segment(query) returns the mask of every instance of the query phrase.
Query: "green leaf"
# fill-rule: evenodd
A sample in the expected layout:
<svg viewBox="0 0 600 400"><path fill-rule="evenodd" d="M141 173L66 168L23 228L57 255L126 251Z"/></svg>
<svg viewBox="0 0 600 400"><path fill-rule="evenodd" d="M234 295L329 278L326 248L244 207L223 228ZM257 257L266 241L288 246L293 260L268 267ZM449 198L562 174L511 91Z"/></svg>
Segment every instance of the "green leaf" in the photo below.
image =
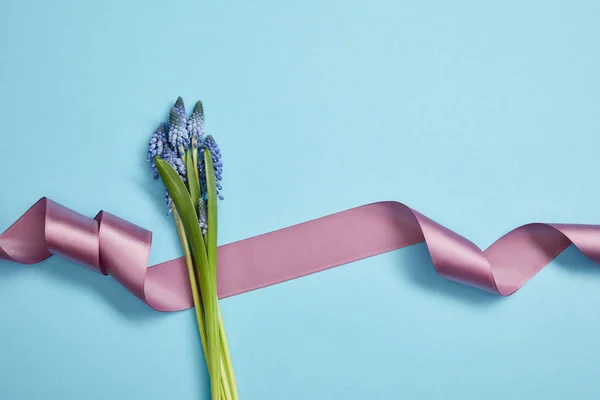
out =
<svg viewBox="0 0 600 400"><path fill-rule="evenodd" d="M200 196L200 190L199 181L197 178L197 164L194 164L193 157L189 150L186 153L186 165L188 185L189 190L191 199L196 211L196 215L198 215L197 211L198 203Z"/></svg>
<svg viewBox="0 0 600 400"><path fill-rule="evenodd" d="M218 225L217 210L217 204L216 183L212 158L208 149L204 149L204 157L206 174L207 198L207 222L208 226L207 231L207 248L208 260L212 271L216 277L216 262Z"/></svg>
<svg viewBox="0 0 600 400"><path fill-rule="evenodd" d="M204 306L208 344L207 366L209 371L213 400L220 400L221 363L219 331L218 327L217 296L217 288L216 275L212 273L209 263L205 246L193 203L187 188L176 171L164 160L155 157L155 162L159 173L171 197L182 222L191 247L200 283L201 295Z"/></svg>

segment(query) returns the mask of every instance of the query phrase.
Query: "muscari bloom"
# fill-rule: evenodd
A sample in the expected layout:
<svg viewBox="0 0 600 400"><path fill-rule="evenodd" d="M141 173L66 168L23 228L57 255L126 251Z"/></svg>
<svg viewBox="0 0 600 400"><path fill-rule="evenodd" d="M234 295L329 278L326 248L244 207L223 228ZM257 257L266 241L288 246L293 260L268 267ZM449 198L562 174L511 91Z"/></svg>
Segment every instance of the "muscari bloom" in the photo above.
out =
<svg viewBox="0 0 600 400"><path fill-rule="evenodd" d="M149 143L148 154L148 159L151 163L151 167L154 175L154 179L158 179L159 175L155 164L154 157L157 156L161 158L165 147L168 147L167 138L167 131L166 124L162 123L158 127L156 131L152 135Z"/></svg>
<svg viewBox="0 0 600 400"><path fill-rule="evenodd" d="M222 169L223 165L221 159L221 155L220 150L217 144L212 135L208 135L204 141L201 147L202 151L204 148L208 149L212 159L214 167L215 179L216 183L217 195L220 200L224 199L223 195L219 193L222 189ZM201 180L203 180L203 191L205 194L206 177L204 169L204 164L203 160L198 163L198 168L200 172Z"/></svg>
<svg viewBox="0 0 600 400"><path fill-rule="evenodd" d="M183 181L186 182L187 180L187 172L184 164L182 159L177 155L179 154L168 146L163 152L161 158L168 162L171 167L176 170ZM165 203L169 209L167 214L171 214L172 211L171 206L172 200L167 190L165 190Z"/></svg>
<svg viewBox="0 0 600 400"><path fill-rule="evenodd" d="M207 224L207 210L206 203L204 199L205 198L200 197L198 205L198 213L199 225L201 229L203 234L206 234L208 225Z"/></svg>
<svg viewBox="0 0 600 400"><path fill-rule="evenodd" d="M197 101L191 116L187 120L183 99L179 96L171 110L169 118L169 124L161 123L150 139L148 151L148 159L151 163L154 178L157 179L159 175L154 160L155 155L165 160L177 171L183 181L187 183L187 172L182 159L191 142L192 146L199 149L200 154L204 154L204 148L208 149L214 164L217 195L220 200L224 199L221 193L222 187L222 165L220 149L211 134L203 140L204 130L204 111L201 101ZM207 225L206 196L206 176L204 172L204 160L201 156L198 165L200 180L203 196L198 205L198 213L200 226L203 232L206 233ZM167 206L171 206L171 199L167 191L165 197Z"/></svg>
<svg viewBox="0 0 600 400"><path fill-rule="evenodd" d="M202 141L202 137L204 132L204 112L202 102L198 101L195 106L193 111L187 123L188 134L191 139L193 147L198 149L198 143Z"/></svg>
<svg viewBox="0 0 600 400"><path fill-rule="evenodd" d="M174 105L174 107L177 112L184 121L187 122L187 115L182 97L180 96L179 96L176 101Z"/></svg>
<svg viewBox="0 0 600 400"><path fill-rule="evenodd" d="M189 148L190 143L186 124L186 120L180 115L175 106L171 108L169 119L169 131L168 136L169 142L172 148L176 150L181 158L185 154L185 150Z"/></svg>
<svg viewBox="0 0 600 400"><path fill-rule="evenodd" d="M184 182L188 181L187 180L187 173L182 159L176 151L168 147L163 151L163 155L161 158L168 162L178 173Z"/></svg>

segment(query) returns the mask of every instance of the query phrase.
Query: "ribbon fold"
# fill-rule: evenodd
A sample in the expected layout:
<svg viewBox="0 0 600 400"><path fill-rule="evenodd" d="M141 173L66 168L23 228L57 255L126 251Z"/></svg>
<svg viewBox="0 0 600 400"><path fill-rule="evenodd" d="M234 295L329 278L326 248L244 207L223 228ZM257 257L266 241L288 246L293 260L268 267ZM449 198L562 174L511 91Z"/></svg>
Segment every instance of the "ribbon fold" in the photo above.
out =
<svg viewBox="0 0 600 400"><path fill-rule="evenodd" d="M465 238L401 203L388 201L365 205L289 227L218 247L218 294L223 298L268 286L425 241L437 273L448 279L505 296L515 292L572 243L595 263L600 263L600 225L534 223L520 226L499 239L484 251ZM38 263L55 254L84 265L99 273L111 276L152 308L159 311L178 311L193 307L186 266L182 257L147 268L152 237L151 232L108 213L100 212L93 220L43 197L0 236L0 258L23 264Z"/></svg>

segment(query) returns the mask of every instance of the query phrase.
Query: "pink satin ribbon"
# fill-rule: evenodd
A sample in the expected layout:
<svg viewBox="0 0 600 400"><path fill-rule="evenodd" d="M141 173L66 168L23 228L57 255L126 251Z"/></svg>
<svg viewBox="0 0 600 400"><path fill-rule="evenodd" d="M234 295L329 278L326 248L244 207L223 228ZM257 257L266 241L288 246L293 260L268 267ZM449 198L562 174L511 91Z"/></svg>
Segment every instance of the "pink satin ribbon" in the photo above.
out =
<svg viewBox="0 0 600 400"><path fill-rule="evenodd" d="M468 240L405 205L395 202L380 202L359 207L219 247L218 252L218 294L223 298L268 286L425 241L438 274L452 280L506 296L516 291L572 243L594 262L600 263L600 225L588 225L534 223L519 227L502 237L484 251ZM193 307L186 268L182 257L147 268L151 242L151 232L105 212L100 212L93 220L43 197L0 236L0 258L24 264L37 263L54 254L63 256L105 275L110 275L152 308L161 311L177 311Z"/></svg>

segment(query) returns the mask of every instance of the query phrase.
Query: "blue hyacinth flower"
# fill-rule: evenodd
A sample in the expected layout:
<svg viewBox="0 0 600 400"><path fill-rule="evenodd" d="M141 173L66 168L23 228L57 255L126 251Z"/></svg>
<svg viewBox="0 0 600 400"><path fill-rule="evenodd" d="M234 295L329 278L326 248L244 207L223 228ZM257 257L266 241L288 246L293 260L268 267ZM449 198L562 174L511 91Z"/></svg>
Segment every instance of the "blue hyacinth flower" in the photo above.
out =
<svg viewBox="0 0 600 400"><path fill-rule="evenodd" d="M209 152L213 162L217 193L217 197L221 200L225 199L221 193L222 188L222 173L223 167L220 150L217 144L212 135L208 135L204 141L201 146L202 151L205 147ZM204 163L203 159L199 161L198 169L199 169L203 193L206 193L206 175L204 169Z"/></svg>
<svg viewBox="0 0 600 400"><path fill-rule="evenodd" d="M207 233L208 224L207 226L207 208L205 200L201 197L199 200L198 205L198 215L199 225L203 234Z"/></svg>
<svg viewBox="0 0 600 400"><path fill-rule="evenodd" d="M180 157L184 157L183 156L190 145L189 136L184 118L182 118L175 107L172 107L169 118L169 130L168 135L169 143L173 149L176 149Z"/></svg>
<svg viewBox="0 0 600 400"><path fill-rule="evenodd" d="M187 182L187 172L185 168L185 164L184 164L182 159L177 152L172 149L168 147L163 151L163 155L161 158L168 162L171 167L176 170L184 182Z"/></svg>
<svg viewBox="0 0 600 400"><path fill-rule="evenodd" d="M152 135L150 140L149 145L147 156L148 161L150 161L152 170L153 171L154 179L158 179L159 175L155 164L154 157L157 156L161 158L164 151L168 146L167 137L167 128L165 123L161 123L156 130Z"/></svg>
<svg viewBox="0 0 600 400"><path fill-rule="evenodd" d="M179 96L176 101L173 107L175 108L177 112L184 121L186 124L187 122L187 114L185 108L184 102L181 96Z"/></svg>
<svg viewBox="0 0 600 400"><path fill-rule="evenodd" d="M198 101L195 106L193 111L187 123L188 134L192 142L192 145L196 148L198 147L198 143L202 141L203 137L204 129L204 112L202 102Z"/></svg>

